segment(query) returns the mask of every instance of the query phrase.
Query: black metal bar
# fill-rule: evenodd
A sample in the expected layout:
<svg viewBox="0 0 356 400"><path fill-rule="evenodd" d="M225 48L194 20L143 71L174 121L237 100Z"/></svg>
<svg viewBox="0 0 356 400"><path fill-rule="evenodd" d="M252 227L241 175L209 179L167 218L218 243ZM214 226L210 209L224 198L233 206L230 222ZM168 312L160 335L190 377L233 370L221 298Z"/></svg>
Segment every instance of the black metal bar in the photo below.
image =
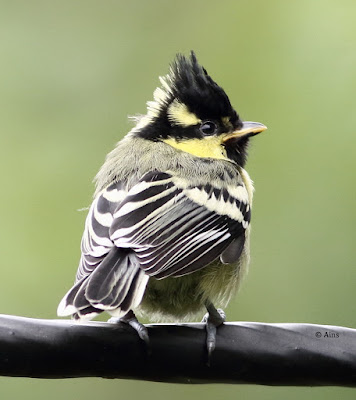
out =
<svg viewBox="0 0 356 400"><path fill-rule="evenodd" d="M249 322L227 323L218 328L217 345L208 367L204 324L164 325L148 325L151 346L148 350L145 344L130 327L122 324L115 325L101 322L93 322L82 324L66 320L44 320L2 315L0 319L0 375L42 378L97 377L131 379L180 383L222 383L307 386L325 386L330 385L356 387L356 330L342 327L310 324L270 324Z"/></svg>

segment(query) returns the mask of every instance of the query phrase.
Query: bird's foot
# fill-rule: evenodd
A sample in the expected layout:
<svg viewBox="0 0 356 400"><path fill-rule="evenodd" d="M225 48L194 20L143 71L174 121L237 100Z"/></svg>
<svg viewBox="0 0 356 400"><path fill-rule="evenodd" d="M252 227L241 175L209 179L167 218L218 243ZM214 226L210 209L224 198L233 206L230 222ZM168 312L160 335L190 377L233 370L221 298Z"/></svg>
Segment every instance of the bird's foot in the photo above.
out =
<svg viewBox="0 0 356 400"><path fill-rule="evenodd" d="M127 324L133 328L137 333L140 338L141 339L145 342L148 347L149 345L149 337L147 328L144 325L138 321L135 315L131 309L126 315L120 318L113 317L108 320L109 323L123 323Z"/></svg>
<svg viewBox="0 0 356 400"><path fill-rule="evenodd" d="M221 325L226 321L226 315L222 309L216 309L210 302L207 306L208 313L203 318L202 322L206 323L206 329L207 335L206 342L208 354L208 365L210 365L210 359L216 345L216 339L217 327Z"/></svg>

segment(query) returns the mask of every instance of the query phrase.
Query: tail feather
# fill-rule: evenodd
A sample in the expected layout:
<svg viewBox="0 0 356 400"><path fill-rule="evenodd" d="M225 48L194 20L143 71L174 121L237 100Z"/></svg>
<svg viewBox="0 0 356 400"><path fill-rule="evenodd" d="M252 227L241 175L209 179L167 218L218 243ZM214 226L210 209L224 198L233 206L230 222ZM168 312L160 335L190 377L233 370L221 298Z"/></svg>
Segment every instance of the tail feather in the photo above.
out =
<svg viewBox="0 0 356 400"><path fill-rule="evenodd" d="M142 270L138 270L135 274L132 281L131 286L132 290L129 291L125 298L120 305L120 309L124 312L126 312L133 308L137 307L141 302L148 279L148 277ZM142 290L143 287L143 292Z"/></svg>
<svg viewBox="0 0 356 400"><path fill-rule="evenodd" d="M77 294L87 277L85 277L79 281L75 283L75 284L66 294L61 301L57 309L57 315L60 316L68 316L73 314L77 312L77 308L74 305L74 301Z"/></svg>
<svg viewBox="0 0 356 400"><path fill-rule="evenodd" d="M102 312L102 310L98 310L97 308L90 306L87 307L82 309L73 314L72 316L74 320L79 320L83 321L90 320L97 316L98 315Z"/></svg>
<svg viewBox="0 0 356 400"><path fill-rule="evenodd" d="M82 281L82 282L76 294L72 303L76 310L81 310L86 308L91 305L85 295L86 289L88 285L88 278L87 278Z"/></svg>
<svg viewBox="0 0 356 400"><path fill-rule="evenodd" d="M85 277L74 285L68 292L59 305L57 312L59 316L65 316L72 315L76 319L87 320L91 319L103 311L107 311L119 318L125 314L131 309L138 306L142 299L149 277L141 270L137 257L131 250L114 247L90 275Z"/></svg>
<svg viewBox="0 0 356 400"><path fill-rule="evenodd" d="M129 250L114 248L108 255L99 267L91 274L86 293L86 298L99 309L113 309L118 307L125 298L130 289L133 278L135 274L139 269L139 265L135 254Z"/></svg>

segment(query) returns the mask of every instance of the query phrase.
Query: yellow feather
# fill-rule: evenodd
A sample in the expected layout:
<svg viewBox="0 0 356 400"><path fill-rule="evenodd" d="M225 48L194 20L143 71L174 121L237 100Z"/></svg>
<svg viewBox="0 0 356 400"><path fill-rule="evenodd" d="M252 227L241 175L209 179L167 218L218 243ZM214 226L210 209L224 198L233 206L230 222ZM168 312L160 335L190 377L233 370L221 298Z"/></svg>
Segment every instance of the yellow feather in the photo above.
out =
<svg viewBox="0 0 356 400"><path fill-rule="evenodd" d="M189 111L186 105L176 100L174 100L168 108L167 112L169 120L175 124L186 127L196 125L200 123L201 121L195 114Z"/></svg>
<svg viewBox="0 0 356 400"><path fill-rule="evenodd" d="M225 149L221 144L221 139L215 136L211 136L209 137L201 138L189 139L178 141L172 138L165 139L164 142L175 148L199 157L206 158L212 158L217 159L228 160Z"/></svg>

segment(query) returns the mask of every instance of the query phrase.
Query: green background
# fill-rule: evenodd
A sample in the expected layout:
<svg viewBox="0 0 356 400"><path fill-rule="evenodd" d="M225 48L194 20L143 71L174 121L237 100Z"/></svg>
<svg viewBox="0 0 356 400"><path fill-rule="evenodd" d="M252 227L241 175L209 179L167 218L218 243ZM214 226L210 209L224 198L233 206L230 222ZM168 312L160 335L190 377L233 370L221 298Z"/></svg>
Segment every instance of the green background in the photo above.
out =
<svg viewBox="0 0 356 400"><path fill-rule="evenodd" d="M145 105L176 52L196 51L198 58L217 82L226 89L232 102L244 119L264 122L270 130L253 139L247 168L256 185L253 219L251 270L239 295L227 309L228 319L273 322L304 322L340 325L356 328L355 299L356 271L355 267L356 71L356 2L352 0L310 0L178 1L24 1L2 1L0 5L0 176L1 181L0 212L1 273L0 290L0 313L43 318L55 318L57 304L74 279L79 255L79 243L86 213L77 210L89 205L93 189L91 181L109 150L131 127L126 116L145 112ZM0 399L95 399L99 398L162 399L200 398L299 399L353 399L356 393L346 388L279 388L223 385L185 386L117 380L85 379L51 381L20 378L0 378Z"/></svg>

